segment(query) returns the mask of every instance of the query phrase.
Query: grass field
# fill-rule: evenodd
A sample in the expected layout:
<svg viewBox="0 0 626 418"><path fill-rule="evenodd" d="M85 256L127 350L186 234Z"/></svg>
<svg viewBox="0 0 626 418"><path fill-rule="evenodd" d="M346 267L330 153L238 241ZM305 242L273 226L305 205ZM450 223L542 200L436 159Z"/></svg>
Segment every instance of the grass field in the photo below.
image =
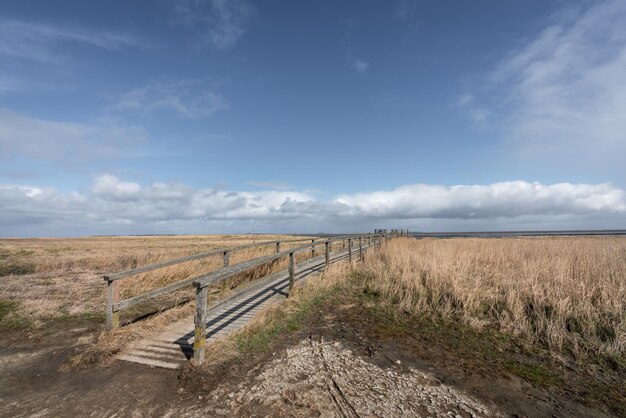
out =
<svg viewBox="0 0 626 418"><path fill-rule="evenodd" d="M362 273L370 278L367 283L371 290L402 309L417 313L433 313L448 318L455 317L474 327L494 326L500 331L523 336L557 351L564 351L577 357L598 354L615 356L623 361L626 350L626 237L546 237L537 238L393 240L377 257L369 258Z"/></svg>
<svg viewBox="0 0 626 418"><path fill-rule="evenodd" d="M402 310L459 318L472 327L494 326L504 332L524 336L558 351L565 351L575 356L601 354L624 358L626 347L626 237L546 237L540 238L460 239L394 239L375 257L369 256L361 272L371 290ZM104 237L61 239L0 239L0 323L5 328L30 327L48 319L81 316L101 320L105 303L105 288L101 274L128 269L164 260L221 248L287 237L260 235ZM122 284L122 297L127 297L188 277L219 268L222 262L221 257L211 257L125 279ZM231 256L231 263L274 252L273 246L237 252ZM228 288L266 273L270 269L285 268L285 261L226 284Z"/></svg>
<svg viewBox="0 0 626 418"><path fill-rule="evenodd" d="M574 416L588 416L576 408L581 404L618 416L626 416L626 397L622 389L626 380L626 237L541 237L533 238L508 238L392 239L379 250L367 252L364 263L333 265L329 271L299 287L285 303L267 310L243 330L208 347L207 362L201 367L189 367L183 375L207 384L226 380L239 386L237 366L243 376L313 334L361 349L361 355L396 365L391 359L403 352L403 363L428 364L438 377L494 401L507 410L529 416L572 412ZM155 334L165 325L193 313L193 301L108 332L104 331L105 286L101 275L173 258L251 242L287 237L249 235L243 236L102 237L69 239L0 240L0 322L6 359L12 359L16 347L30 353L36 340L41 364L50 364L49 353L64 350L53 365L70 371L63 376L69 381L80 374L75 367L92 374L105 373L86 365L105 362L132 340ZM125 281L121 294L125 297L222 266L220 256L140 275ZM285 260L212 289L210 297L219 298L243 281L286 267ZM539 410L525 410L530 394L560 400ZM274 252L273 246L231 255L231 263ZM511 377L525 381L527 386L519 386ZM124 374L112 361L110 367Z"/></svg>
<svg viewBox="0 0 626 418"><path fill-rule="evenodd" d="M0 239L0 327L15 329L37 327L50 320L74 318L87 318L102 322L104 318L105 296L105 285L102 279L103 274L121 271L153 263L221 248L277 239L295 239L289 236L255 235L199 235L195 236L153 236L97 237L58 239ZM218 256L190 262L131 277L121 282L121 297L125 298L189 277L222 267L222 259ZM232 253L230 263L272 253L274 248L270 246ZM248 280L267 272L260 269L254 276L244 275L235 278L222 286L230 288L243 280ZM267 268L281 268L287 262L283 261ZM284 244L283 248L301 244Z"/></svg>

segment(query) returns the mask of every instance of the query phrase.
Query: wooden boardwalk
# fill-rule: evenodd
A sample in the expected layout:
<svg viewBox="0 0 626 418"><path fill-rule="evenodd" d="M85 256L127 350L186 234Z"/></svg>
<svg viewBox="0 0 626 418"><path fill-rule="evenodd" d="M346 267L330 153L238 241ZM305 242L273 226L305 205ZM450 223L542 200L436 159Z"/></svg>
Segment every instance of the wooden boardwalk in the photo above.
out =
<svg viewBox="0 0 626 418"><path fill-rule="evenodd" d="M213 305L208 312L207 333L207 343L209 344L217 338L228 334L241 328L269 303L282 300L288 296L289 288L289 275L287 271L281 271L252 282L240 288L228 298ZM182 368L193 355L194 331L194 318L191 316L168 326L158 335L134 343L119 355L116 359L152 366L173 369ZM296 281L302 281L322 271L325 266L325 259L323 255L315 258L299 263L296 270ZM348 251L344 250L332 255L330 259L331 264L348 259ZM352 251L355 262L358 257L358 251Z"/></svg>

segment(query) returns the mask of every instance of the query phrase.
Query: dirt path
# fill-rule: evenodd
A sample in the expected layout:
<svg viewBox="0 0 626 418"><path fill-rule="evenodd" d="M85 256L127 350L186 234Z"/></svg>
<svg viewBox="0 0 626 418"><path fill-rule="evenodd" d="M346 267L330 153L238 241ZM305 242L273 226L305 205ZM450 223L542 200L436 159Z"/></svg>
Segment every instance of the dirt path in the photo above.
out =
<svg viewBox="0 0 626 418"><path fill-rule="evenodd" d="M87 327L60 329L45 335L26 335L4 339L0 346L0 417L78 417L131 416L161 416L169 402L177 399L178 372L119 362L107 367L91 367L84 370L60 371L61 367L67 363L71 354L91 340L95 331Z"/></svg>

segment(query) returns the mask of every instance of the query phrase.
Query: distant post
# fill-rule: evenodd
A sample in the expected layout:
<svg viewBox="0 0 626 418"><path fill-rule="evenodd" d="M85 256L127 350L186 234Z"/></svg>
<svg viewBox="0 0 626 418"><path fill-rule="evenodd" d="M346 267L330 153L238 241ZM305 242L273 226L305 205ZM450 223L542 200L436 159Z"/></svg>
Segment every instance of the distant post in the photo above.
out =
<svg viewBox="0 0 626 418"><path fill-rule="evenodd" d="M277 241L276 244L276 248L275 252L276 254L280 253L280 243L281 245L280 241Z"/></svg>
<svg viewBox="0 0 626 418"><path fill-rule="evenodd" d="M351 238L348 238L348 260L351 265L352 262L352 247Z"/></svg>
<svg viewBox="0 0 626 418"><path fill-rule="evenodd" d="M315 239L312 239L311 241L312 245L311 250L311 258L314 258L315 256Z"/></svg>
<svg viewBox="0 0 626 418"><path fill-rule="evenodd" d="M325 243L325 266L328 267L330 262L330 240L327 240Z"/></svg>
<svg viewBox="0 0 626 418"><path fill-rule="evenodd" d="M359 257L360 261L363 261L364 259L363 252L362 241L362 237L359 237Z"/></svg>
<svg viewBox="0 0 626 418"><path fill-rule="evenodd" d="M291 295L291 292L293 288L295 281L295 256L294 252L290 252L289 255L289 265L288 269L289 275L289 295Z"/></svg>
<svg viewBox="0 0 626 418"><path fill-rule="evenodd" d="M223 254L223 266L226 267L229 265L229 251L224 251Z"/></svg>

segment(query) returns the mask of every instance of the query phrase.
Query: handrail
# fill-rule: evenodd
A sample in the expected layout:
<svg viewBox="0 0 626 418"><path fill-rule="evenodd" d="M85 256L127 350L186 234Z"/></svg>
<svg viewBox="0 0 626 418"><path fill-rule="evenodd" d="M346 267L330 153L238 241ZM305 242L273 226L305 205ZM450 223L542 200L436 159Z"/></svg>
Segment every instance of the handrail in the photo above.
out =
<svg viewBox="0 0 626 418"><path fill-rule="evenodd" d="M126 271L104 276L108 284L107 293L107 328L111 329L119 326L120 321L119 314L121 310L185 287L193 285L200 289L218 281L224 280L251 268L259 266L279 259L286 256L290 256L289 272L293 280L293 266L295 266L295 255L302 252L311 251L311 256L315 257L315 246L326 245L325 256L327 266L329 262L329 248L332 242L345 241L349 242L353 239L366 238L373 239L394 236L394 231L390 234L365 234L338 236L319 238L307 238L288 240L274 240L229 247L158 263ZM224 255L224 267L206 274L185 279L142 294L131 297L120 301L118 280L130 276L160 268L219 254ZM230 252L273 244L276 245L276 253L271 255L259 257L230 266L228 262L228 256ZM280 243L304 242L304 241L312 241L308 243L298 247L280 251ZM349 245L349 259L352 260L352 247ZM360 259L362 256L362 248L359 248Z"/></svg>
<svg viewBox="0 0 626 418"><path fill-rule="evenodd" d="M104 281L113 281L128 277L142 273L173 265L212 256L222 254L225 252L232 252L255 247L268 246L273 244L282 243L301 242L310 240L312 238L301 238L303 239L287 240L279 240L265 241L257 243L246 244L239 246L222 248L203 253L196 254L162 262L156 263L141 267L116 273L103 275Z"/></svg>
<svg viewBox="0 0 626 418"><path fill-rule="evenodd" d="M194 318L194 360L201 364L204 360L206 343L206 333L208 297L208 285L213 283L218 280L217 275L210 278L201 278L192 282L196 288L196 306ZM330 260L329 247L331 242L338 241L348 240L349 263L351 261L352 239L358 238L359 242L359 259L363 261L363 251L362 238L374 239L373 245L376 249L376 239L386 238L390 236L396 236L390 234L364 235L359 235L324 239L325 249L325 258L326 266L328 266ZM321 244L312 243L308 245L281 252L269 257L275 257L274 259L289 255L288 277L290 290L294 287L296 266L295 259L295 255L300 252L310 250L312 246ZM241 269L253 267L258 259L238 264ZM230 275L224 274L222 278L230 277ZM373 244L368 244L365 248L366 249Z"/></svg>

